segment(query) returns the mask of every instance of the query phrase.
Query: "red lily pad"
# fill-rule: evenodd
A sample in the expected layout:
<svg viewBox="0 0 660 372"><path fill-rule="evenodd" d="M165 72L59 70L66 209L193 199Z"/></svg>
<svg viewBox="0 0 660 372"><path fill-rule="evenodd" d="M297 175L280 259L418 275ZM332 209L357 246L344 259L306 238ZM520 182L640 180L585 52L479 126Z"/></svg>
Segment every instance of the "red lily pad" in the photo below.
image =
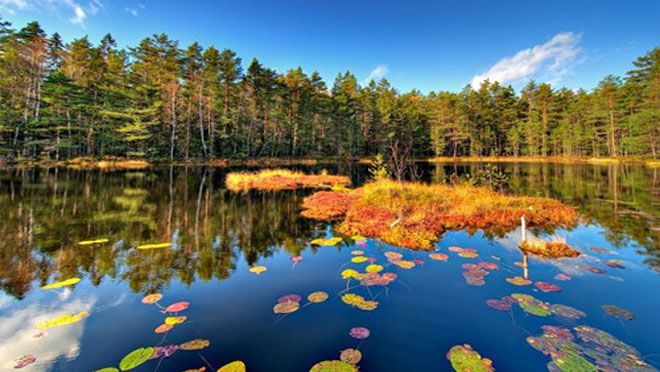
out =
<svg viewBox="0 0 660 372"><path fill-rule="evenodd" d="M189 307L190 303L188 302L182 301L184 302L179 302L169 305L165 310L165 312L169 312L174 313L186 310Z"/></svg>
<svg viewBox="0 0 660 372"><path fill-rule="evenodd" d="M16 369L20 369L25 367L35 362L36 361L36 357L34 355L28 354L20 357L15 360L14 368Z"/></svg>
<svg viewBox="0 0 660 372"><path fill-rule="evenodd" d="M165 323L160 325L153 331L158 334L169 332L174 326L170 324L165 324Z"/></svg>
<svg viewBox="0 0 660 372"><path fill-rule="evenodd" d="M557 292L561 291L561 287L555 284L547 282L536 282L535 285L537 288L544 292Z"/></svg>
<svg viewBox="0 0 660 372"><path fill-rule="evenodd" d="M300 295L294 294L290 294L280 297L278 300L279 303L290 302L300 302L302 298Z"/></svg>
<svg viewBox="0 0 660 372"><path fill-rule="evenodd" d="M606 265L612 268L620 269L624 269L625 267L620 260L613 259L603 262Z"/></svg>
<svg viewBox="0 0 660 372"><path fill-rule="evenodd" d="M490 299L486 301L486 305L496 310L501 311L507 311L511 310L512 306L512 305L509 301Z"/></svg>
<svg viewBox="0 0 660 372"><path fill-rule="evenodd" d="M510 283L511 284L519 286L526 286L532 284L532 281L519 276L515 276L517 277L510 278L506 278L506 281Z"/></svg>
<svg viewBox="0 0 660 372"><path fill-rule="evenodd" d="M429 258L433 259L434 260L447 261L449 257L447 254L441 253L431 253L430 255L429 253Z"/></svg>
<svg viewBox="0 0 660 372"><path fill-rule="evenodd" d="M295 263L303 261L303 257L299 256L292 256L290 260Z"/></svg>
<svg viewBox="0 0 660 372"><path fill-rule="evenodd" d="M610 251L606 249L594 247L591 247L590 250L597 253L610 253Z"/></svg>
<svg viewBox="0 0 660 372"><path fill-rule="evenodd" d="M634 320L635 316L632 312L624 308L618 306L612 305L603 305L601 307L605 313L612 317L618 318L626 320Z"/></svg>
<svg viewBox="0 0 660 372"><path fill-rule="evenodd" d="M584 270L597 274L605 274L606 272L605 270L588 265L579 265L578 267Z"/></svg>
<svg viewBox="0 0 660 372"><path fill-rule="evenodd" d="M365 339L369 337L370 336L370 332L367 328L361 327L355 327L350 330L349 334L352 338L359 339Z"/></svg>
<svg viewBox="0 0 660 372"><path fill-rule="evenodd" d="M569 281L573 279L568 275L563 273L560 273L554 276L555 281L556 280L561 281Z"/></svg>

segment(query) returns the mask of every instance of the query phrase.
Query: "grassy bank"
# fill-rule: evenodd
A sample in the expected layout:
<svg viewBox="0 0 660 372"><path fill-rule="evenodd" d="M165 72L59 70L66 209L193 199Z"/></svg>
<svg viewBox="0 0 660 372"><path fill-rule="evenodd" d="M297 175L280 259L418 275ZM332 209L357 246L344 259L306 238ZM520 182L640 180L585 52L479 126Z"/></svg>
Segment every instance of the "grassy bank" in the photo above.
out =
<svg viewBox="0 0 660 372"><path fill-rule="evenodd" d="M425 160L432 163L462 163L466 162L483 163L547 163L570 164L592 164L596 165L623 164L644 164L650 167L660 167L660 160L657 160L635 157L548 157L523 156L521 157L436 157Z"/></svg>
<svg viewBox="0 0 660 372"><path fill-rule="evenodd" d="M442 233L448 230L460 230L475 231L479 229L495 233L504 233L515 229L520 223L521 216L525 216L529 227L553 228L573 226L577 221L577 212L572 208L552 199L523 197L499 194L487 188L464 185L431 185L408 182L400 183L388 180L380 180L356 189L337 191L320 191L305 199L303 203L303 216L321 220L340 220L338 231L348 235L361 235L379 239L390 244L415 249L431 250Z"/></svg>
<svg viewBox="0 0 660 372"><path fill-rule="evenodd" d="M303 188L324 188L343 187L349 185L351 182L347 176L340 176L324 174L314 175L310 175L283 169L268 169L257 172L237 172L229 173L226 178L226 184L227 188L235 192L247 191L253 189L268 191Z"/></svg>

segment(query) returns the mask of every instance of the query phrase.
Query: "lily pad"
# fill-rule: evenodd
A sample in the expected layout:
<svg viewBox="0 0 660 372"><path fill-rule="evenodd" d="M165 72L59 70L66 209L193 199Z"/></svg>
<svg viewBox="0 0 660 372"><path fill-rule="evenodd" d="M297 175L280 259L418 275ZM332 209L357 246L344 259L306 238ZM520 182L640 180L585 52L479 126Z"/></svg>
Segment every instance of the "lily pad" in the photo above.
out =
<svg viewBox="0 0 660 372"><path fill-rule="evenodd" d="M352 264L353 263L362 263L367 261L368 260L367 257L363 256L356 256L351 259Z"/></svg>
<svg viewBox="0 0 660 372"><path fill-rule="evenodd" d="M349 335L353 338L358 339L365 339L369 337L370 336L370 332L367 328L363 327L354 327L349 331Z"/></svg>
<svg viewBox="0 0 660 372"><path fill-rule="evenodd" d="M372 311L376 309L378 305L378 301L370 301L366 300L361 296L352 293L348 293L343 295L341 299L345 303L358 308L362 310L368 311Z"/></svg>
<svg viewBox="0 0 660 372"><path fill-rule="evenodd" d="M144 297L141 301L144 304L153 304L157 302L162 299L163 295L158 293L153 293L155 294L150 294Z"/></svg>
<svg viewBox="0 0 660 372"><path fill-rule="evenodd" d="M561 281L569 281L573 279L568 275L563 273L560 273L554 276L555 281L556 280Z"/></svg>
<svg viewBox="0 0 660 372"><path fill-rule="evenodd" d="M141 245L136 248L139 249L144 250L151 249L167 248L173 245L172 244L171 242L170 242L163 242L165 243L160 243Z"/></svg>
<svg viewBox="0 0 660 372"><path fill-rule="evenodd" d="M449 257L447 254L441 253L431 253L430 255L429 253L429 258L434 259L432 260L447 261Z"/></svg>
<svg viewBox="0 0 660 372"><path fill-rule="evenodd" d="M98 370L92 371L95 372L119 372L119 369L118 369L114 367L107 367Z"/></svg>
<svg viewBox="0 0 660 372"><path fill-rule="evenodd" d="M254 267L250 267L249 270L250 272L258 275L266 271L267 269L267 267L263 266L252 266Z"/></svg>
<svg viewBox="0 0 660 372"><path fill-rule="evenodd" d="M486 301L486 305L496 310L501 311L507 311L511 310L512 305L517 302L516 300L512 301L505 299L508 297L504 297L500 300L490 299ZM512 298L509 299L513 300Z"/></svg>
<svg viewBox="0 0 660 372"><path fill-rule="evenodd" d="M626 320L634 320L635 316L632 312L626 309L613 305L603 305L601 307L605 313L612 317L618 318Z"/></svg>
<svg viewBox="0 0 660 372"><path fill-rule="evenodd" d="M350 254L355 255L363 255L365 252L361 250L354 250L350 252L352 253Z"/></svg>
<svg viewBox="0 0 660 372"><path fill-rule="evenodd" d="M37 326L38 329L45 329L57 326L67 325L75 323L87 317L90 313L84 311L77 314L69 315L69 314L58 317L39 324Z"/></svg>
<svg viewBox="0 0 660 372"><path fill-rule="evenodd" d="M566 318L573 319L580 319L586 317L586 313L572 307L566 305L556 304L552 304L551 307L551 312L556 315Z"/></svg>
<svg viewBox="0 0 660 372"><path fill-rule="evenodd" d="M35 362L36 361L36 357L34 355L28 354L20 357L15 360L14 368L16 369L20 369L25 367Z"/></svg>
<svg viewBox="0 0 660 372"><path fill-rule="evenodd" d="M210 345L210 341L209 340L201 339L193 339L195 340L188 341L179 345L179 349L187 351L198 350L204 349Z"/></svg>
<svg viewBox="0 0 660 372"><path fill-rule="evenodd" d="M385 268L381 265L375 264L371 264L366 267L365 271L369 273L377 273L383 270Z"/></svg>
<svg viewBox="0 0 660 372"><path fill-rule="evenodd" d="M414 259L413 262L417 265L421 265L425 264L425 261L421 259Z"/></svg>
<svg viewBox="0 0 660 372"><path fill-rule="evenodd" d="M339 360L326 360L328 361L323 361L316 364L311 368L309 372L356 372L357 368L352 364Z"/></svg>
<svg viewBox="0 0 660 372"><path fill-rule="evenodd" d="M153 354L155 350L151 347L146 347L144 348L139 348L126 355L120 362L119 366L121 371L125 371L133 369L141 365L147 361Z"/></svg>
<svg viewBox="0 0 660 372"><path fill-rule="evenodd" d="M310 294L309 294L307 298L309 302L316 303L321 303L327 300L329 296L326 292L318 291Z"/></svg>
<svg viewBox="0 0 660 372"><path fill-rule="evenodd" d="M174 317L166 317L164 323L170 325L175 325L180 324L186 321L187 317L185 316L176 316Z"/></svg>
<svg viewBox="0 0 660 372"><path fill-rule="evenodd" d="M539 289L544 292L557 292L561 291L561 287L555 284L547 282L536 282L534 285Z"/></svg>
<svg viewBox="0 0 660 372"><path fill-rule="evenodd" d="M235 361L221 367L217 372L246 372L246 366L244 362L240 361Z"/></svg>
<svg viewBox="0 0 660 372"><path fill-rule="evenodd" d="M401 260L392 261L393 264L404 269L410 269L414 267L415 267L415 263L413 261Z"/></svg>
<svg viewBox="0 0 660 372"><path fill-rule="evenodd" d="M343 350L340 353L340 360L354 365L359 363L362 358L362 354L359 350L350 348Z"/></svg>
<svg viewBox="0 0 660 372"><path fill-rule="evenodd" d="M363 276L359 272L353 269L346 269L341 272L341 275L343 279L347 279L352 278L360 280L360 278Z"/></svg>
<svg viewBox="0 0 660 372"><path fill-rule="evenodd" d="M149 359L150 360L163 358L167 358L171 356L179 350L179 346L177 345L166 345L168 346L158 347L154 347L154 351L152 355Z"/></svg>
<svg viewBox="0 0 660 372"><path fill-rule="evenodd" d="M384 253L384 255L389 259L394 259L396 260L404 258L402 257L404 256L400 253L396 252L389 251Z"/></svg>
<svg viewBox="0 0 660 372"><path fill-rule="evenodd" d="M494 270L498 270L499 268L499 266L497 264L489 262L483 261L478 264L479 267L483 269L492 271Z"/></svg>
<svg viewBox="0 0 660 372"><path fill-rule="evenodd" d="M42 289L47 290L59 288L76 284L82 280L79 278L71 278L69 279L49 284L42 287Z"/></svg>
<svg viewBox="0 0 660 372"><path fill-rule="evenodd" d="M578 267L582 269L593 273L600 274L605 274L606 272L605 270L588 265L579 265Z"/></svg>
<svg viewBox="0 0 660 372"><path fill-rule="evenodd" d="M343 240L339 237L333 237L335 238L326 239L318 238L320 239L315 239L311 241L311 244L315 245L328 246L332 246L336 245L342 241Z"/></svg>
<svg viewBox="0 0 660 372"><path fill-rule="evenodd" d="M602 263L612 268L620 269L624 269L625 267L621 261L620 260L612 259L613 260L609 260Z"/></svg>
<svg viewBox="0 0 660 372"><path fill-rule="evenodd" d="M289 294L287 295L281 296L278 300L279 303L290 302L300 302L302 298L300 295L294 294Z"/></svg>
<svg viewBox="0 0 660 372"><path fill-rule="evenodd" d="M512 278L506 278L506 281L510 283L511 284L519 286L526 286L531 284L533 282L532 281L519 276L516 276Z"/></svg>
<svg viewBox="0 0 660 372"><path fill-rule="evenodd" d="M164 323L164 324L159 325L154 331L155 333L160 334L168 332L172 329L173 329L173 325Z"/></svg>
<svg viewBox="0 0 660 372"><path fill-rule="evenodd" d="M287 314L292 313L296 311L300 308L300 306L298 302L288 301L290 302L283 302L276 304L273 308L274 313L279 314Z"/></svg>
<svg viewBox="0 0 660 372"><path fill-rule="evenodd" d="M490 359L482 358L480 354L472 349L470 345L466 344L464 345L457 345L452 347L448 352L447 357L450 361L453 368L456 372L491 372L495 370Z"/></svg>
<svg viewBox="0 0 660 372"><path fill-rule="evenodd" d="M303 261L303 257L299 256L292 256L290 260L295 263Z"/></svg>
<svg viewBox="0 0 660 372"><path fill-rule="evenodd" d="M165 308L165 312L175 313L183 311L189 308L190 303L189 302L181 301L183 302L179 302L172 304Z"/></svg>
<svg viewBox="0 0 660 372"><path fill-rule="evenodd" d="M610 253L610 251L606 249L594 247L591 247L590 250L597 253Z"/></svg>
<svg viewBox="0 0 660 372"><path fill-rule="evenodd" d="M537 299L530 295L517 293L515 293L510 296L518 301L518 304L521 309L527 313L538 316L544 317L550 315L551 313L549 304L548 304Z"/></svg>

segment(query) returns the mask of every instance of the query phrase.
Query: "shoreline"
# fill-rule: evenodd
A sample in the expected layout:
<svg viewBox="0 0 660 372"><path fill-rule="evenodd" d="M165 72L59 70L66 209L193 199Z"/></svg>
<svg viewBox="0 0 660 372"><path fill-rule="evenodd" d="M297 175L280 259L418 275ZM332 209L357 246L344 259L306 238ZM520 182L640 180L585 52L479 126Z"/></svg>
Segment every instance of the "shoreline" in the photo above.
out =
<svg viewBox="0 0 660 372"><path fill-rule="evenodd" d="M258 167L347 163L371 164L371 158L265 158L241 160L237 159L218 159L178 161L172 162L168 161L137 159L127 159L111 157L102 159L80 158L58 161L30 159L21 159L12 163L6 163L0 162L0 169L52 168L61 167L90 170L94 169L109 170L119 170L142 169L159 166L187 167L192 166L224 167L239 166ZM660 159L653 159L633 157L620 157L616 158L608 157L534 157L530 156L508 157L485 156L485 157L464 156L460 157L436 157L415 159L415 162L424 162L440 164L459 163L544 163L567 164L606 165L644 165L651 168L660 167Z"/></svg>

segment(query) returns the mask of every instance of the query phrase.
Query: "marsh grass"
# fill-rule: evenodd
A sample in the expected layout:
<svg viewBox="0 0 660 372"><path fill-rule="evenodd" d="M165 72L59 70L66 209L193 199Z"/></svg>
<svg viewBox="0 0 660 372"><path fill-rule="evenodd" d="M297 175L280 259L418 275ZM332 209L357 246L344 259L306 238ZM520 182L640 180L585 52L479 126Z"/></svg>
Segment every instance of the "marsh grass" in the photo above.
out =
<svg viewBox="0 0 660 372"><path fill-rule="evenodd" d="M572 227L577 221L577 212L572 208L552 199L511 196L498 193L488 188L462 184L456 185L432 185L410 182L399 182L383 179L366 184L362 187L354 190L335 192L328 191L317 192L303 201L303 216L324 220L343 220L338 227L339 232L349 235L357 234L379 239L390 244L407 248L427 250L431 249L442 233L448 230L466 230L472 232L480 229L498 234L503 234L516 228L520 222L521 217L525 216L529 227Z"/></svg>
<svg viewBox="0 0 660 372"><path fill-rule="evenodd" d="M302 188L324 188L343 187L349 185L352 181L346 176L327 175L329 174L309 175L304 173L282 169L268 169L257 172L235 172L228 174L225 181L227 188L235 192L246 191L253 189L268 191L272 191Z"/></svg>

